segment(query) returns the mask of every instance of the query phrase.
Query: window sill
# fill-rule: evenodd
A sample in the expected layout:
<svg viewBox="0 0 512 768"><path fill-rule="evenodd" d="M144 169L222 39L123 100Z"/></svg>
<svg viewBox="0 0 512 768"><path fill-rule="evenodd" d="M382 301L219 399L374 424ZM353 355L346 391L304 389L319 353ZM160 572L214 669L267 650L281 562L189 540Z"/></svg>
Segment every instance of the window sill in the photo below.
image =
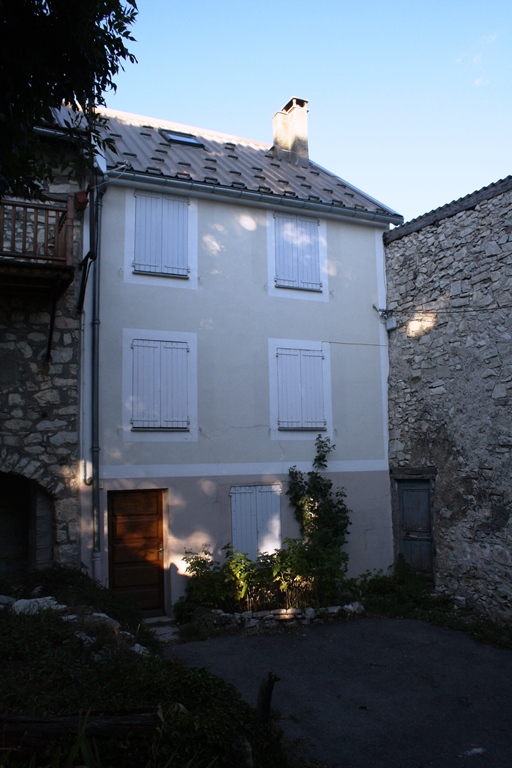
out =
<svg viewBox="0 0 512 768"><path fill-rule="evenodd" d="M160 427L131 427L131 432L142 433L190 433L190 428L188 427L181 428L177 427L168 428Z"/></svg>
<svg viewBox="0 0 512 768"><path fill-rule="evenodd" d="M298 291L306 292L311 293L323 293L323 287L313 288L291 285L283 285L275 282L275 288L280 289Z"/></svg>
<svg viewBox="0 0 512 768"><path fill-rule="evenodd" d="M137 269L133 269L132 272L136 275L152 276L183 280L189 280L189 274L176 274L165 272L160 272L147 270Z"/></svg>
<svg viewBox="0 0 512 768"><path fill-rule="evenodd" d="M307 432L312 432L327 431L327 426L323 425L324 426L308 427L303 426L297 427L284 427L278 426L278 431L296 432L300 431Z"/></svg>

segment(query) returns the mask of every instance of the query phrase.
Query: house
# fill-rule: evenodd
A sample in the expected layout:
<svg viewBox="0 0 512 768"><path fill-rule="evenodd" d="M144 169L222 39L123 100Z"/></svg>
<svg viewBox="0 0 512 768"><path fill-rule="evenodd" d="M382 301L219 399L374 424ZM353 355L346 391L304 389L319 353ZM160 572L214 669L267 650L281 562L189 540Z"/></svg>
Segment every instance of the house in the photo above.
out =
<svg viewBox="0 0 512 768"><path fill-rule="evenodd" d="M496 618L510 618L512 611L512 500L511 481L512 435L511 405L512 401L512 176L498 182L385 233L388 306L397 328L390 333L389 423L390 433L389 459L393 488L395 545L414 566L433 571L437 583Z"/></svg>
<svg viewBox="0 0 512 768"><path fill-rule="evenodd" d="M47 189L44 203L3 197L0 203L0 577L55 563L79 565L79 495L80 479L78 475L81 334L77 300L79 290L78 267L81 257L84 196L67 177L57 175ZM59 129L47 127L44 132L49 142L59 140Z"/></svg>
<svg viewBox="0 0 512 768"><path fill-rule="evenodd" d="M345 487L352 514L349 548L351 573L389 566L394 560L387 450L387 331L374 307L386 307L383 234L401 216L308 159L307 102L294 97L273 117L273 145L150 118L105 110L118 153L106 154L107 170L103 185L98 245L101 274L98 413L99 441L98 509L94 510L89 494L82 498L82 560L111 588L133 596L146 611L167 612L184 591L184 553L208 545L217 556L228 542L253 557L300 533L286 496L289 466L311 470L317 434L329 437L336 446L328 468L335 485ZM82 475L93 478L91 440L85 428ZM92 402L88 387L91 360L85 359L84 402ZM90 333L91 306L85 305L84 329Z"/></svg>

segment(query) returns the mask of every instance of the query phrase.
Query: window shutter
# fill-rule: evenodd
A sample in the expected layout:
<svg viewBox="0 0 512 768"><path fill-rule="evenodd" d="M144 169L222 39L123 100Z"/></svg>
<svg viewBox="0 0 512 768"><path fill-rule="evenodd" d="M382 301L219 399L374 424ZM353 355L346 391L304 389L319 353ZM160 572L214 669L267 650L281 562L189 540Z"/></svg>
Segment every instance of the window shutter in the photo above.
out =
<svg viewBox="0 0 512 768"><path fill-rule="evenodd" d="M275 282L278 287L296 288L305 290L322 291L322 284L320 278L319 229L319 222L315 219L305 218L275 214L275 243L276 275Z"/></svg>
<svg viewBox="0 0 512 768"><path fill-rule="evenodd" d="M135 247L134 270L156 273L162 272L162 198L155 196L136 193L135 232Z"/></svg>
<svg viewBox="0 0 512 768"><path fill-rule="evenodd" d="M231 487L232 531L232 544L235 550L246 553L251 560L256 559L258 549L256 515L256 508L254 494L254 488L250 486Z"/></svg>
<svg viewBox="0 0 512 768"><path fill-rule="evenodd" d="M168 429L188 429L189 425L188 410L188 345L184 342L161 342L161 427Z"/></svg>
<svg viewBox="0 0 512 768"><path fill-rule="evenodd" d="M184 276L188 276L188 200L176 200L165 197L163 201L162 220L162 246L163 250L162 261L162 272L166 274Z"/></svg>
<svg viewBox="0 0 512 768"><path fill-rule="evenodd" d="M251 560L256 560L259 553L270 553L281 546L281 524L280 505L281 485L276 484L267 486L231 486L232 534L232 543L235 550L245 552Z"/></svg>
<svg viewBox="0 0 512 768"><path fill-rule="evenodd" d="M275 281L277 286L284 287L299 287L298 280L297 266L295 217L275 215L275 237L276 259L276 276Z"/></svg>
<svg viewBox="0 0 512 768"><path fill-rule="evenodd" d="M278 429L296 429L302 427L301 408L301 350L296 349L278 348L277 353L278 404Z"/></svg>
<svg viewBox="0 0 512 768"><path fill-rule="evenodd" d="M278 411L278 429L286 430L301 429L319 429L324 430L326 426L323 392L323 363L324 357L321 350L277 348Z"/></svg>
<svg viewBox="0 0 512 768"><path fill-rule="evenodd" d="M322 290L322 284L320 278L319 249L319 226L317 220L297 218L297 244L298 276L298 283L301 288L311 290Z"/></svg>
<svg viewBox="0 0 512 768"><path fill-rule="evenodd" d="M160 424L160 346L158 341L141 340L135 339L132 344L133 356L132 412L132 427L137 428L158 428Z"/></svg>
<svg viewBox="0 0 512 768"><path fill-rule="evenodd" d="M258 550L262 553L272 553L275 549L279 549L281 545L281 526L280 503L281 485L273 485L269 486L259 486L255 488L257 516L257 529Z"/></svg>
<svg viewBox="0 0 512 768"><path fill-rule="evenodd" d="M302 426L307 429L326 429L323 394L323 352L314 350L300 350L301 354L301 378Z"/></svg>

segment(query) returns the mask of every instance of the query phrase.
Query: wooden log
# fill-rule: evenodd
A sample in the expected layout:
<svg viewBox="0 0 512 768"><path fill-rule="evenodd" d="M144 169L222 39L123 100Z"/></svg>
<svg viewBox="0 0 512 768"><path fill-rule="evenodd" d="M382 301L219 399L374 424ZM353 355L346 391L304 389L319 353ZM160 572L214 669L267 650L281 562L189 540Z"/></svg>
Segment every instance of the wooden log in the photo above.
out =
<svg viewBox="0 0 512 768"><path fill-rule="evenodd" d="M265 726L268 726L270 722L271 704L273 689L276 682L280 680L278 676L271 672L269 672L260 685L257 700L256 713L258 721Z"/></svg>
<svg viewBox="0 0 512 768"><path fill-rule="evenodd" d="M114 714L102 713L78 714L42 717L14 716L0 715L0 740L4 747L11 746L35 747L44 745L57 738L68 735L75 736L82 732L88 737L107 739L113 737L130 735L135 738L141 738L155 730L162 722L159 712L155 711L135 711Z"/></svg>

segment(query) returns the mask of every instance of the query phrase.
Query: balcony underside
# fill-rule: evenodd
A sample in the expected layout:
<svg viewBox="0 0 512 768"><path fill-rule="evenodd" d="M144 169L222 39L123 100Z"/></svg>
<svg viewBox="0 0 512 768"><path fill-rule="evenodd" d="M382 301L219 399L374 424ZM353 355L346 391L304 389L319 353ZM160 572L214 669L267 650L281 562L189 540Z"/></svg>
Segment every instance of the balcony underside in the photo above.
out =
<svg viewBox="0 0 512 768"><path fill-rule="evenodd" d="M54 299L60 297L73 281L75 269L71 266L51 264L38 264L37 262L6 258L0 255L0 295L30 295L43 298Z"/></svg>

